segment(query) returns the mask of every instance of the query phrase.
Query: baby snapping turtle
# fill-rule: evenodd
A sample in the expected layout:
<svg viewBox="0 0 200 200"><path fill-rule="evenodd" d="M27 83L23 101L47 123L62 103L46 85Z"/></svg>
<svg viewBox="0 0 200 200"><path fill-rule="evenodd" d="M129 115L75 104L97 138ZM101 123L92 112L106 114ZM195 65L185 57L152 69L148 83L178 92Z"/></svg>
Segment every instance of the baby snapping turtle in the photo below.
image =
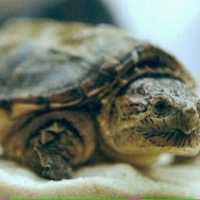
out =
<svg viewBox="0 0 200 200"><path fill-rule="evenodd" d="M93 26L76 23L62 23L45 20L36 21L22 19L9 22L1 28L0 37L0 141L4 149L3 156L16 161L31 168L36 172L44 177L57 180L71 177L74 169L94 158L96 151L108 158L121 162L126 162L139 166L149 166L163 153L171 153L175 155L191 156L197 154L200 148L200 101L197 95L193 92L195 84L189 73L184 68L175 58L162 50L150 44L134 39L127 33L117 28L105 25Z"/></svg>

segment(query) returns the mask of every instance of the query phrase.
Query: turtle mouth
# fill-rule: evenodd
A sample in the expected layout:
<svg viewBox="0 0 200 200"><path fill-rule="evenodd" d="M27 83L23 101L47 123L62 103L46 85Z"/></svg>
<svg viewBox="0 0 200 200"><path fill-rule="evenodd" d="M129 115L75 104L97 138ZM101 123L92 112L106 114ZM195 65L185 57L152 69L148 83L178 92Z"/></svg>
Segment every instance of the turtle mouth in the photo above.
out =
<svg viewBox="0 0 200 200"><path fill-rule="evenodd" d="M156 146L162 147L166 147L167 146L181 148L188 147L192 147L199 146L200 144L200 134L198 129L195 129L189 132L186 132L180 129L170 129L172 130L164 131L151 130L145 133L144 134L145 139L146 139L150 142Z"/></svg>

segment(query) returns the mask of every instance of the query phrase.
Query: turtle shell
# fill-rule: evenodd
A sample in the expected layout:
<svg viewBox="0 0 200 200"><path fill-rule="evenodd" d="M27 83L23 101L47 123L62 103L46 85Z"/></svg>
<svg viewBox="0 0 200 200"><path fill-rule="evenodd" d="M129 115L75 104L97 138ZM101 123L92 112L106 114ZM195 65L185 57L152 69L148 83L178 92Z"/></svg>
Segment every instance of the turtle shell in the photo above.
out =
<svg viewBox="0 0 200 200"><path fill-rule="evenodd" d="M92 25L77 23L64 23L47 20L36 21L27 19L18 19L6 23L0 30L0 102L10 101L24 103L35 103L39 104L46 102L69 105L76 105L84 102L102 99L117 89L123 87L132 81L141 77L148 76L158 77L163 76L173 77L185 82L190 87L194 87L194 81L183 66L172 56L160 49L148 43L135 39L128 33L116 27L105 25L92 26Z"/></svg>

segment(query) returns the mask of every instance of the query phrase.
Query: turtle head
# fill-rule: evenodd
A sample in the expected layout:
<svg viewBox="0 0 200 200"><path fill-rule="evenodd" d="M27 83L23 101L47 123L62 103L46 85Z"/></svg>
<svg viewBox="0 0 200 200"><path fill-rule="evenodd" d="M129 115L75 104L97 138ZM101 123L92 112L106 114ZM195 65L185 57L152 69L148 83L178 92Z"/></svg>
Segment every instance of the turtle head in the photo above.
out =
<svg viewBox="0 0 200 200"><path fill-rule="evenodd" d="M143 78L132 82L122 94L116 98L111 107L109 116L110 124L107 130L109 129L109 140L111 146L120 151L119 153L134 154L146 154L150 153L155 154L164 152L169 153L173 153L177 155L189 155L196 154L200 148L200 101L197 95L181 81L169 78Z"/></svg>

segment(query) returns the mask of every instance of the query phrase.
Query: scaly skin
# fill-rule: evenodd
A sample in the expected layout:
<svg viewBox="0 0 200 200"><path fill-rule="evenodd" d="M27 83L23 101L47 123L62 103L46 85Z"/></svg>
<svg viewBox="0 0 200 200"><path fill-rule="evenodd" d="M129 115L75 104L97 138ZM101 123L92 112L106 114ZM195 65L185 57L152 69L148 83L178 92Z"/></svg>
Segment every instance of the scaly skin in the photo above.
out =
<svg viewBox="0 0 200 200"><path fill-rule="evenodd" d="M175 155L194 155L200 150L200 109L198 96L181 82L175 79L163 78L156 79L152 78L142 78L130 84L127 90L123 91L121 95L116 97L113 101L109 100L104 100L102 112L99 118L102 134L102 138L103 148L107 155L115 159L133 163L140 166L146 166L152 164L161 153L171 153Z"/></svg>
<svg viewBox="0 0 200 200"><path fill-rule="evenodd" d="M69 111L65 109L60 110L48 111L39 113L35 112L20 116L12 120L12 116L7 113L9 117L4 119L4 123L5 127L0 123L4 129L5 136L1 140L4 150L4 156L5 158L14 160L21 164L30 168L43 177L55 180L70 178L73 176L72 169L73 168L82 164L88 160L94 153L96 142L94 126L90 116L85 110L73 111Z"/></svg>

